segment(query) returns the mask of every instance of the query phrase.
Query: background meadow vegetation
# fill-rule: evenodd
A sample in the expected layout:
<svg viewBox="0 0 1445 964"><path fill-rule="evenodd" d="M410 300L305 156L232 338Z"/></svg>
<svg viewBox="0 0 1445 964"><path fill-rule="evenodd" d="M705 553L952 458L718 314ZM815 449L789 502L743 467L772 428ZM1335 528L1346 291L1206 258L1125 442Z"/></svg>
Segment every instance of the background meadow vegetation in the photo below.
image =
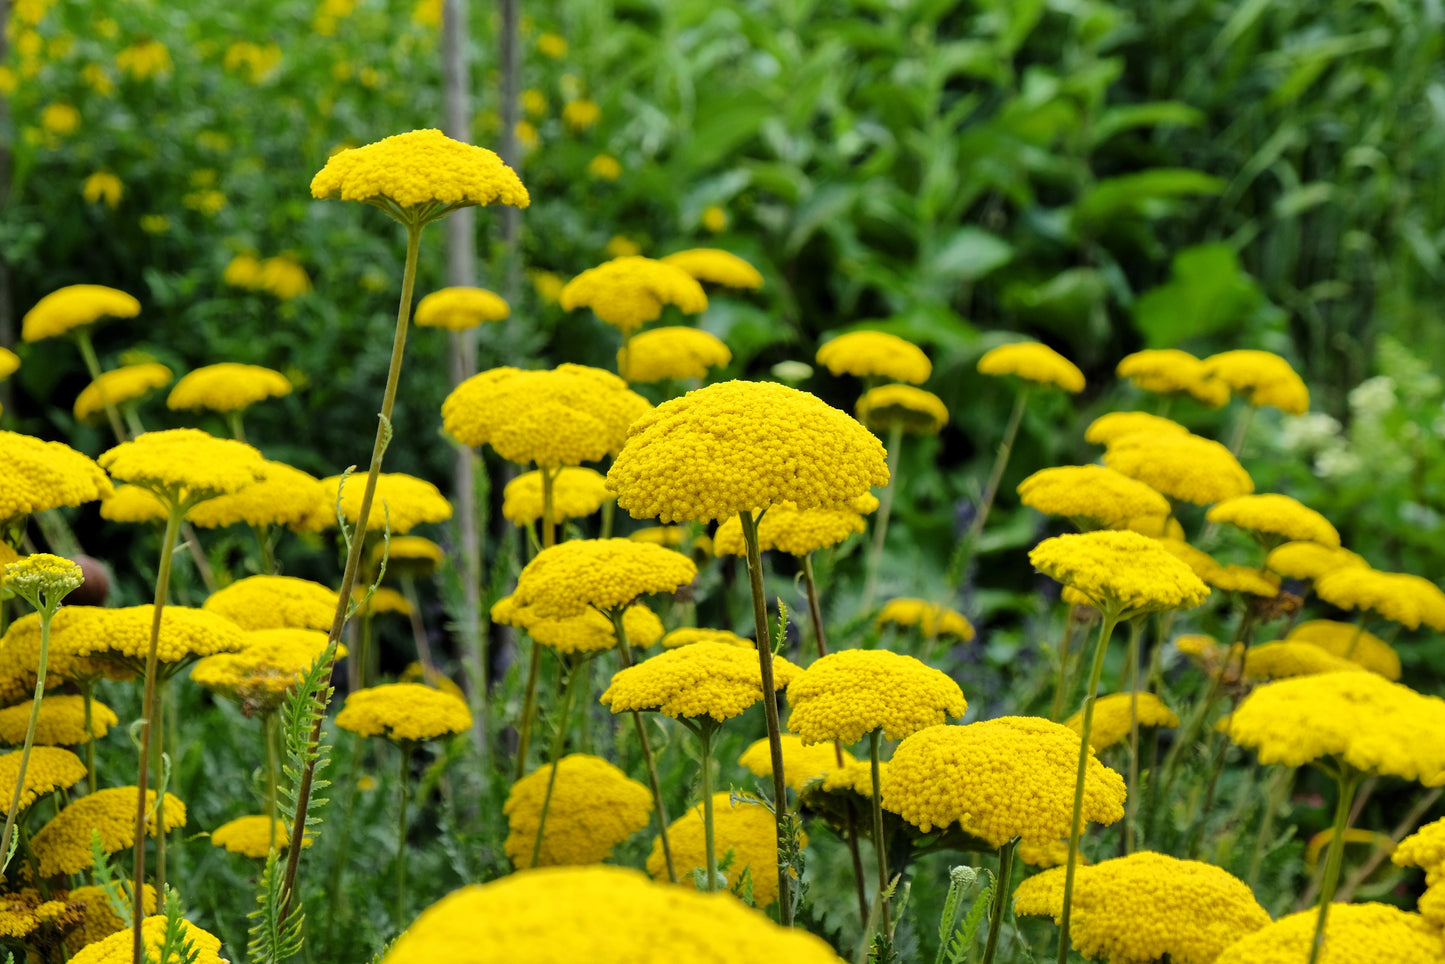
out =
<svg viewBox="0 0 1445 964"><path fill-rule="evenodd" d="M1312 389L1309 416L1260 412L1241 457L1261 492L1286 492L1328 516L1349 546L1378 567L1438 576L1445 493L1445 304L1439 296L1445 257L1445 14L1433 3L1043 0L548 2L524 6L516 167L532 196L515 253L505 250L496 213L477 216L480 282L508 296L513 317L481 329L477 366L613 365L617 332L556 302L561 282L613 255L715 245L745 257L765 275L761 292L717 294L698 324L727 342L734 361L712 378L769 378L780 361L811 361L821 338L859 326L893 332L926 348L951 425L905 447L879 595L948 599L977 625L978 639L929 654L964 687L972 719L1047 710L1061 616L1055 585L1032 572L1024 550L1059 527L1019 504L1012 488L1035 469L1094 460L1082 427L1100 413L1155 404L1112 374L1119 357L1140 348L1262 348L1287 356ZM141 317L96 330L106 367L153 358L179 373L221 360L281 369L297 391L248 413L247 436L270 457L326 477L366 458L389 354L401 273L400 231L364 206L313 202L306 185L332 152L442 122L441 4L432 0L237 0L224 4L170 4L148 0L9 0L0 81L0 342L15 343L19 317L45 293L71 283L105 283L140 297ZM421 759L409 858L412 914L462 883L503 874L509 734L522 700L510 634L489 629L493 691L484 705L453 633L464 594L450 566L424 588L424 621L447 668L485 713L486 745L461 736ZM395 934L388 881L396 845L393 747L355 759L359 742L337 735L324 828L302 865L310 961L365 960ZM191 835L260 804L254 722L195 687L177 687L183 722L172 788L189 806ZM983 351L1024 335L1058 348L1090 377L1082 396L1037 395L972 567L956 558L1014 398L1007 384L974 371ZM70 406L89 378L68 344L17 345L23 367L4 387L4 426L97 453L110 445L105 425L77 423ZM449 485L456 449L439 434L451 344L435 330L412 336L386 466ZM194 836L173 843L173 874L193 915L241 959L255 867ZM846 850L823 829L812 830L804 921L850 954L859 929ZM80 545L113 567L112 605L148 600L159 533L101 524L94 506L67 514ZM1257 894L1278 915L1306 885L1305 840L1330 821L1328 782L1303 776L1294 794L1299 833L1270 841ZM1231 803L1187 842L1186 812L1166 832L1241 875L1253 857L1252 770L1230 769L1216 796ZM879 634L858 604L866 545L861 537L817 558L833 645L874 645ZM491 4L470 4L474 144L501 141L499 19ZM513 470L487 449L481 491L488 602L507 591L523 559L523 536L499 515L501 487ZM903 960L931 958L953 853L920 858L897 946ZM692 592L700 625L749 626L746 567L711 559ZM696 743L677 727L653 726L671 813L694 795ZM283 572L336 584L340 558L330 540L289 535L278 546ZM1400 639L1407 683L1439 693L1445 641L1424 632ZM203 541L222 581L256 571L250 535L214 532ZM756 707L721 736L722 786L754 784L731 760L764 730ZM1412 790L1382 784L1357 824L1389 829L1410 806ZM789 561L769 560L769 591L791 610L795 638L807 607ZM1170 415L1202 434L1225 439L1239 413L1180 403ZM796 384L851 412L858 385L820 370ZM230 284L227 269L242 255L278 261L266 291ZM1412 906L1404 872L1385 864L1359 893ZM422 247L418 295L447 283L441 230ZM408 625L380 623L388 673L413 659ZM132 747L117 736L101 745L102 772L134 770ZM149 428L196 424L154 399L140 413ZM196 606L205 593L182 558L172 599ZM1227 635L1235 617L1219 607L1189 617L1198 631ZM1247 540L1220 533L1210 548L1227 561L1249 561ZM652 843L644 833L619 849L614 861L640 867ZM637 751L594 705L592 732L617 734L617 760ZM1167 670L1172 698L1198 686L1182 661ZM139 697L117 685L101 697L134 719ZM84 194L97 171L115 175L119 196ZM1053 926L1020 922L1041 948ZM1180 518L1191 535L1204 526L1200 509ZM441 525L426 533L451 547L456 533Z"/></svg>

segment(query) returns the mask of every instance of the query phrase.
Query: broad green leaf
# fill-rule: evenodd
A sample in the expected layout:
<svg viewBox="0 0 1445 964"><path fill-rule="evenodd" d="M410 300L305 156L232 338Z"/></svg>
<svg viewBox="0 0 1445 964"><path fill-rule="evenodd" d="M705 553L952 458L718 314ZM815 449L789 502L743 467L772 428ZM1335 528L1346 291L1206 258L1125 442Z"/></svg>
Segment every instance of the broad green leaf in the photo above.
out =
<svg viewBox="0 0 1445 964"><path fill-rule="evenodd" d="M976 281L1010 261L1015 253L1011 244L995 235L974 226L964 226L945 241L929 262L926 269L929 274L939 278L962 282Z"/></svg>
<svg viewBox="0 0 1445 964"><path fill-rule="evenodd" d="M1180 251L1173 260L1171 281L1141 294L1132 305L1132 318L1150 349L1172 347L1190 338L1219 333L1237 325L1252 314L1265 299L1256 282L1241 269L1236 251L1228 245L1216 243L1195 246Z"/></svg>
<svg viewBox="0 0 1445 964"><path fill-rule="evenodd" d="M1046 282L1035 284L1017 282L1008 286L1004 292L1004 305L1010 310L1044 323L1083 323L1096 306L1104 300L1107 292L1106 282L1098 271L1088 268L1075 268L1061 272Z"/></svg>
<svg viewBox="0 0 1445 964"><path fill-rule="evenodd" d="M1146 203L1150 201L1193 195L1219 194L1225 186L1222 180L1195 170L1179 168L1157 168L1100 181L1082 197L1076 208L1074 216L1076 225L1095 225L1111 218L1146 213Z"/></svg>
<svg viewBox="0 0 1445 964"><path fill-rule="evenodd" d="M1107 108L1095 121L1092 128L1092 143L1096 147L1121 132L1142 127L1169 126L1197 127L1204 121L1204 114L1192 106L1176 101L1162 101Z"/></svg>

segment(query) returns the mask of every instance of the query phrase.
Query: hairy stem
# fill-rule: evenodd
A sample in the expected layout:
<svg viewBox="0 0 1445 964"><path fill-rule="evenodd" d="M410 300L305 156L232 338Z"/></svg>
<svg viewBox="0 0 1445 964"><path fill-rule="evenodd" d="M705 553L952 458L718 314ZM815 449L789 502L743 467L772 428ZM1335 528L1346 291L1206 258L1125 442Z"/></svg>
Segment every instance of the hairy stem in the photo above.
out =
<svg viewBox="0 0 1445 964"><path fill-rule="evenodd" d="M861 609L863 613L870 612L876 592L878 571L881 563L894 496L899 486L898 466L901 454L903 423L899 421L890 426L887 444L887 466L889 474L889 481L883 492L874 521L873 539L869 554L866 568L865 585Z"/></svg>
<svg viewBox="0 0 1445 964"><path fill-rule="evenodd" d="M712 739L716 723L706 717L700 723L697 731L701 744L701 789L703 801L703 808L707 882L705 889L708 893L716 892L718 877L718 866L715 845L715 828L711 768Z"/></svg>
<svg viewBox="0 0 1445 964"><path fill-rule="evenodd" d="M1014 857L1019 838L1013 837L999 849L999 872L995 887L990 916L989 931L981 964L992 964L998 944L1006 905L1009 895L1009 887Z"/></svg>
<svg viewBox="0 0 1445 964"><path fill-rule="evenodd" d="M1059 664L1058 679L1051 707L1049 719L1055 722L1060 720L1069 684L1070 651L1073 639L1079 624L1075 615L1077 607L1069 606L1064 633L1058 651Z"/></svg>
<svg viewBox="0 0 1445 964"><path fill-rule="evenodd" d="M1341 867L1345 838L1352 802L1361 777L1346 764L1341 763L1337 781L1339 794L1333 826L1333 834L1327 856L1320 898L1320 907L1312 943L1309 964L1317 964L1325 943L1328 911L1334 898Z"/></svg>
<svg viewBox="0 0 1445 964"><path fill-rule="evenodd" d="M1145 617L1141 616L1131 620L1126 659L1127 690L1130 694L1130 738L1128 788L1124 840L1124 855L1134 852L1135 843L1139 765L1139 743L1138 692L1140 660L1140 643Z"/></svg>
<svg viewBox="0 0 1445 964"><path fill-rule="evenodd" d="M545 793L539 815L539 821L529 867L537 868L543 842L545 827L565 746L570 714L575 697L578 678L582 675L586 662L570 667L564 666L567 678L562 697L551 750L551 768Z"/></svg>
<svg viewBox="0 0 1445 964"><path fill-rule="evenodd" d="M631 712L648 776L650 790L653 797L655 814L659 825L659 837L669 878L672 883L678 882L668 830L668 822L654 757L641 713L635 710ZM619 607L610 613L618 646L619 655L624 669L634 665L623 619L623 608Z"/></svg>
<svg viewBox="0 0 1445 964"><path fill-rule="evenodd" d="M20 811L20 803L25 783L25 777L37 727L40 707L44 694L50 638L50 624L59 601L55 600L55 609L48 604L39 609L40 625L40 646L37 670L37 680L13 792L9 805L3 831L0 835L0 860L10 853L10 843Z"/></svg>
<svg viewBox="0 0 1445 964"><path fill-rule="evenodd" d="M886 843L883 830L881 800L880 757L881 729L875 729L869 734L872 789L872 824L878 874L878 895L881 917L881 929L886 941L891 931L891 918L890 901L886 893L889 882L887 862Z"/></svg>

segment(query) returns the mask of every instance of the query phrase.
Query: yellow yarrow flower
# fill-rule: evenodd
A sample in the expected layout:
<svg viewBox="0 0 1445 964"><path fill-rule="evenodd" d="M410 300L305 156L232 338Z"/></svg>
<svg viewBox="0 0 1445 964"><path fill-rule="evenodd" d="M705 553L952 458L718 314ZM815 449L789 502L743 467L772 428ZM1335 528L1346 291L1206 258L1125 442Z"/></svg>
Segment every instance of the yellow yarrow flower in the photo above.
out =
<svg viewBox="0 0 1445 964"><path fill-rule="evenodd" d="M133 958L133 931L126 928L84 948L69 958L72 964L120 964ZM194 956L189 959L190 964L229 964L228 960L220 957L221 943L218 938L181 917L180 923L181 939L191 947ZM158 958L164 945L169 926L166 915L153 915L142 920L142 939L148 956Z"/></svg>
<svg viewBox="0 0 1445 964"><path fill-rule="evenodd" d="M1229 386L1212 378L1203 362L1195 356L1177 349L1139 351L1124 357L1116 367L1116 374L1127 378L1136 386L1146 391L1168 395L1188 395L1207 407L1219 408L1228 402L1230 395Z"/></svg>
<svg viewBox="0 0 1445 964"><path fill-rule="evenodd" d="M140 303L136 298L122 291L101 285L82 284L63 287L45 296L30 309L22 319L22 339L28 343L68 334L110 317L129 318L140 314Z"/></svg>
<svg viewBox="0 0 1445 964"><path fill-rule="evenodd" d="M674 305L685 314L698 314L707 308L707 297L698 281L680 267L653 259L634 255L615 258L576 276L563 288L559 299L562 308L569 311L589 306L599 319L617 328L627 335L660 316L665 305Z"/></svg>
<svg viewBox="0 0 1445 964"><path fill-rule="evenodd" d="M200 528L218 528L242 523L257 527L277 525L300 531L310 528L317 513L316 505L327 493L320 480L302 471L279 462L266 461L261 466L262 479L233 494L220 496L197 505L186 518Z"/></svg>
<svg viewBox="0 0 1445 964"><path fill-rule="evenodd" d="M727 212L722 208L716 205L709 205L703 209L699 217L700 224L707 230L715 234L720 233L728 227L729 219Z"/></svg>
<svg viewBox="0 0 1445 964"><path fill-rule="evenodd" d="M172 68L172 58L165 45L153 39L143 39L122 50L117 54L115 62L118 68L138 81L143 81L170 72Z"/></svg>
<svg viewBox="0 0 1445 964"><path fill-rule="evenodd" d="M1445 958L1445 941L1438 927L1416 914L1410 914L1388 905L1376 903L1354 904L1339 903L1331 907L1317 964L1434 964ZM1296 964L1309 959L1320 912L1312 909L1288 915L1232 943L1214 959L1214 964Z"/></svg>
<svg viewBox="0 0 1445 964"><path fill-rule="evenodd" d="M882 806L928 833L957 823L962 830L997 848L1016 836L1034 840L1059 840L1070 833L1080 737L1066 726L1035 717L1005 717L980 723L926 727L903 741L896 749L882 780ZM1100 763L1090 749L1084 787L1083 820L1109 825L1124 817L1125 786L1122 776Z"/></svg>
<svg viewBox="0 0 1445 964"><path fill-rule="evenodd" d="M86 178L82 185L82 195L85 201L92 204L102 202L113 211L118 206L124 194L123 184L117 176L107 171L97 171Z"/></svg>
<svg viewBox="0 0 1445 964"><path fill-rule="evenodd" d="M764 280L760 272L751 264L742 258L725 250L713 248L692 248L662 257L662 262L679 268L700 282L706 282L739 289L756 290L762 288Z"/></svg>
<svg viewBox="0 0 1445 964"><path fill-rule="evenodd" d="M388 587L378 587L367 599L365 588L357 587L353 590L353 601L357 607L356 615L364 616L368 615L391 614L410 616L413 611L411 604L401 593Z"/></svg>
<svg viewBox="0 0 1445 964"><path fill-rule="evenodd" d="M1367 672L1365 667L1335 655L1320 647L1302 640L1296 641L1283 640L1263 644L1245 650L1243 674L1246 678L1263 681L1334 672Z"/></svg>
<svg viewBox="0 0 1445 964"><path fill-rule="evenodd" d="M515 868L597 864L611 857L613 849L649 824L654 806L649 788L627 777L620 769L600 757L583 754L568 754L558 762L537 864L531 862L542 810L553 768L551 764L543 765L512 785L503 808L510 830L503 849Z"/></svg>
<svg viewBox="0 0 1445 964"><path fill-rule="evenodd" d="M260 366L231 363L218 363L194 370L180 379L167 398L167 407L173 410L206 410L225 413L243 410L255 403L268 398L285 396L291 393L293 385L281 372Z"/></svg>
<svg viewBox="0 0 1445 964"><path fill-rule="evenodd" d="M31 843L42 877L77 873L92 866L91 845L92 829L100 833L102 853L109 854L131 848L135 842L137 786L97 790L74 800L35 833ZM174 795L166 793L164 803L164 833L186 824L186 806ZM149 814L146 826L147 836L156 836L156 791L147 789L146 797Z"/></svg>
<svg viewBox="0 0 1445 964"><path fill-rule="evenodd" d="M725 643L700 641L666 651L618 672L599 701L615 714L628 711L655 711L674 718L699 719L707 716L719 723L739 715L764 697L757 652ZM800 671L783 657L775 656L773 660L775 690L784 690Z"/></svg>
<svg viewBox="0 0 1445 964"><path fill-rule="evenodd" d="M1136 694L1120 693L1100 697L1096 700L1089 741L1092 749L1097 752L1112 746L1129 737L1132 729L1133 708L1137 697L1137 719L1139 727L1177 727L1180 719L1154 693L1140 692ZM1065 721L1065 725L1082 735L1083 712L1079 711Z"/></svg>
<svg viewBox="0 0 1445 964"><path fill-rule="evenodd" d="M1325 757L1335 757L1364 773L1397 776L1429 786L1445 785L1445 744L1420 739L1420 735L1445 729L1445 701L1418 693L1372 673L1352 671L1305 676L1261 685L1246 696L1229 719L1227 734L1236 744L1256 750L1261 763L1297 766Z"/></svg>
<svg viewBox="0 0 1445 964"><path fill-rule="evenodd" d="M241 579L210 595L202 605L204 611L222 616L248 631L282 628L325 630L330 628L338 603L337 591L312 581L289 576L257 575Z"/></svg>
<svg viewBox="0 0 1445 964"><path fill-rule="evenodd" d="M923 728L944 723L946 717L962 718L967 705L960 687L948 675L912 657L883 650L846 650L827 654L811 664L789 687L790 714L787 728L801 737L805 745L834 740L849 746L878 729L887 740L900 740Z"/></svg>
<svg viewBox="0 0 1445 964"><path fill-rule="evenodd" d="M662 646L666 649L672 649L701 642L711 642L756 650L756 645L753 640L742 637L730 631L696 627L683 627L668 632L661 639Z"/></svg>
<svg viewBox="0 0 1445 964"><path fill-rule="evenodd" d="M1323 600L1344 610L1367 610L1412 630L1417 629L1422 622L1437 631L1445 631L1445 594L1430 581L1408 574L1383 572L1364 566L1354 566L1335 570L1318 578L1315 583L1316 594Z"/></svg>
<svg viewBox="0 0 1445 964"><path fill-rule="evenodd" d="M133 672L143 668L149 649L154 606L146 604L120 608L65 606L56 615L51 624L51 647L46 674L81 681L101 674L106 661ZM228 619L207 611L168 604L163 610L157 651L163 674L170 674L197 657L241 650L243 642L240 628ZM14 622L6 634L4 645L0 647L0 662L9 676L27 674L32 681L38 668L39 642L39 614L32 613Z"/></svg>
<svg viewBox="0 0 1445 964"><path fill-rule="evenodd" d="M1182 525L1172 515L1164 516L1135 516L1124 519L1109 528L1132 531L1155 538L1163 539L1167 538L1182 541L1185 535Z"/></svg>
<svg viewBox="0 0 1445 964"><path fill-rule="evenodd" d="M441 289L424 296L417 305L413 320L418 326L443 328L454 331L461 331L473 328L483 323L505 320L511 312L506 301L491 291L476 287L453 286Z"/></svg>
<svg viewBox="0 0 1445 964"><path fill-rule="evenodd" d="M1214 588L1224 591L1234 591L1265 598L1274 598L1279 593L1279 577L1271 573L1250 567L1232 564L1219 566L1201 576L1205 583Z"/></svg>
<svg viewBox="0 0 1445 964"><path fill-rule="evenodd" d="M849 374L862 377L879 376L913 384L923 384L932 374L932 364L921 348L898 336L879 331L856 331L839 335L820 347L816 354L816 361L835 375Z"/></svg>
<svg viewBox="0 0 1445 964"><path fill-rule="evenodd" d="M424 685L411 683L397 683L376 686L350 693L335 720L336 726L364 737L380 735L396 741L437 739L469 729L472 724L472 716L465 702L454 695Z"/></svg>
<svg viewBox="0 0 1445 964"><path fill-rule="evenodd" d="M542 618L562 618L582 615L590 607L606 612L628 605L641 596L673 592L692 581L698 571L689 557L664 547L620 538L588 540L573 540L541 550L519 575L513 598L517 605Z"/></svg>
<svg viewBox="0 0 1445 964"><path fill-rule="evenodd" d="M25 811L38 799L55 791L72 787L86 777L87 771L84 762L72 752L58 747L38 745L31 748L19 801L19 810ZM17 782L23 750L15 750L0 756L0 812L9 815L12 795Z"/></svg>
<svg viewBox="0 0 1445 964"><path fill-rule="evenodd" d="M1160 547L1188 566L1199 578L1207 583L1224 568L1220 563L1207 553L1198 549L1184 540L1165 537L1156 540Z"/></svg>
<svg viewBox="0 0 1445 964"><path fill-rule="evenodd" d="M910 385L888 384L869 389L858 399L855 409L858 419L875 432L886 433L896 426L911 434L938 434L947 423L949 415L947 408L938 396Z"/></svg>
<svg viewBox="0 0 1445 964"><path fill-rule="evenodd" d="M608 486L618 493L618 504L637 518L658 518L663 522L719 520L789 501L804 509L837 507L889 481L883 445L859 423L810 394L775 384L729 380L666 402L636 420L608 475Z"/></svg>
<svg viewBox="0 0 1445 964"><path fill-rule="evenodd" d="M446 558L444 549L432 540L417 536L396 536L385 542L376 542L370 553L370 561L373 568L378 567L384 556L387 560L387 576L398 576L403 579L423 579L431 576Z"/></svg>
<svg viewBox="0 0 1445 964"><path fill-rule="evenodd" d="M1056 387L1077 395L1085 386L1085 379L1078 367L1057 352L1043 344L1031 342L1021 342L997 347L985 353L976 364L980 373L990 375L1013 375L1036 384Z"/></svg>
<svg viewBox="0 0 1445 964"><path fill-rule="evenodd" d="M732 861L725 873L729 889L739 884L745 874L750 879L754 906L766 909L778 896L776 821L770 810L752 797L722 792L713 795L714 827L714 852L720 868L731 853ZM692 880L683 876L691 868L706 868L707 860L703 805L699 802L668 826L668 836L680 885L694 887ZM667 880L667 871L659 837L647 862L647 870L659 881Z"/></svg>
<svg viewBox="0 0 1445 964"><path fill-rule="evenodd" d="M269 293L281 301L289 301L311 290L312 284L304 268L290 256L284 255L265 259L258 264L256 278L252 288Z"/></svg>
<svg viewBox="0 0 1445 964"><path fill-rule="evenodd" d="M617 453L625 441L629 424L652 407L645 399L630 390L622 379L603 370L567 363L548 371L528 371L507 367L485 371L464 381L443 401L443 428L461 444L474 447L489 443L504 458L517 463L553 467L597 460Z"/></svg>
<svg viewBox="0 0 1445 964"><path fill-rule="evenodd" d="M143 486L174 503L196 503L221 495L234 493L264 478L264 460L258 451L245 443L217 438L197 429L171 429L144 433L131 441L122 443L101 454L97 462L115 479Z"/></svg>
<svg viewBox="0 0 1445 964"><path fill-rule="evenodd" d="M325 651L329 639L326 632L291 627L250 631L243 634L244 648L236 653L211 655L200 660L192 668L190 678L196 684L239 703L244 715L268 714L277 710L294 686L315 664ZM338 646L337 659L346 656L346 646Z"/></svg>
<svg viewBox="0 0 1445 964"><path fill-rule="evenodd" d="M367 532L379 532L385 528L398 535L406 533L420 524L442 522L451 518L453 510L450 502L433 483L407 474L382 472L378 474L373 500L367 523ZM324 530L337 526L337 493L342 481L341 475L321 479L322 500L311 520L310 528ZM352 526L358 522L365 488L365 476L348 478L340 497L340 508L343 516Z"/></svg>
<svg viewBox="0 0 1445 964"><path fill-rule="evenodd" d="M1328 620L1310 620L1297 625L1288 633L1287 640L1308 642L1338 657L1350 660L1392 681L1398 681L1401 676L1401 663L1398 654L1388 643L1358 625Z"/></svg>
<svg viewBox="0 0 1445 964"><path fill-rule="evenodd" d="M83 906L83 919L66 936L64 944L67 953L73 958L78 951L128 927L130 920L121 920L112 909L109 896L103 886L84 886L71 889L65 897L70 904ZM143 909L148 915L155 911L155 891L153 885L145 884L143 890ZM122 892L119 897L123 909L129 916L131 904L126 894Z"/></svg>
<svg viewBox="0 0 1445 964"><path fill-rule="evenodd" d="M1233 350L1213 355L1203 360L1206 372L1212 377L1226 384L1233 392L1244 395L1251 406L1258 407L1273 406L1288 414L1297 415L1303 414L1309 409L1309 391L1304 382L1285 359L1270 352L1255 350Z"/></svg>
<svg viewBox="0 0 1445 964"><path fill-rule="evenodd" d="M105 413L107 404L117 406L139 400L147 396L153 391L170 383L173 377L169 368L159 363L143 363L125 366L103 373L83 389L73 405L73 414L77 420L84 421Z"/></svg>
<svg viewBox="0 0 1445 964"><path fill-rule="evenodd" d="M1368 566L1363 557L1346 549L1322 545L1316 542L1294 541L1277 546L1270 551L1263 567L1286 578L1312 581L1329 572L1349 566Z"/></svg>
<svg viewBox="0 0 1445 964"><path fill-rule="evenodd" d="M568 48L567 40L556 33L544 33L538 37L537 48L542 55L551 59L560 59L566 55Z"/></svg>
<svg viewBox="0 0 1445 964"><path fill-rule="evenodd" d="M715 336L702 330L684 327L668 326L641 332L632 337L617 353L619 375L629 383L652 383L670 379L704 378L710 368L725 366L731 362L732 354L725 344Z"/></svg>
<svg viewBox="0 0 1445 964"><path fill-rule="evenodd" d="M72 105L58 102L49 104L41 110L40 117L41 126L47 133L60 137L64 137L75 132L80 126L82 119L79 111Z"/></svg>
<svg viewBox="0 0 1445 964"><path fill-rule="evenodd" d="M1066 585L1073 587L1102 609L1115 609L1119 618L1157 611L1194 608L1207 598L1210 590L1189 568L1162 548L1158 541L1132 532L1097 531L1080 534L1068 534L1044 540L1030 552L1029 559L1037 570Z"/></svg>
<svg viewBox="0 0 1445 964"><path fill-rule="evenodd" d="M552 522L559 525L568 518L584 518L598 511L605 502L611 501L613 497L606 487L604 476L590 468L566 466L557 470L553 482L552 505ZM541 472L534 470L517 476L504 486L502 513L505 518L517 525L530 525L541 519L544 512L544 502Z"/></svg>
<svg viewBox="0 0 1445 964"><path fill-rule="evenodd" d="M84 683L102 676L120 680L132 679L132 670L110 663L105 629L95 624L112 618L107 614L119 611L94 607L67 605L62 607L51 621L51 637L46 684L47 688L60 685L62 681ZM41 631L39 612L31 612L11 623L0 645L0 702L16 702L27 697L33 690L38 670Z"/></svg>
<svg viewBox="0 0 1445 964"><path fill-rule="evenodd" d="M1107 413L1097 418L1085 429L1085 440L1090 443L1110 446L1120 439L1137 434L1170 435L1191 435L1185 426L1166 418L1143 412L1129 411Z"/></svg>
<svg viewBox="0 0 1445 964"><path fill-rule="evenodd" d="M523 628L536 642L562 654L589 653L607 650L618 645L612 620L595 609L588 609L581 615L562 618L542 618L529 610L516 605L511 595L498 601L491 609L491 617L494 622ZM650 608L636 602L623 610L623 625L630 647L645 648L654 645L663 635L662 623Z"/></svg>
<svg viewBox="0 0 1445 964"><path fill-rule="evenodd" d="M97 700L92 700L90 728L86 729L84 700L83 696L52 693L42 699L33 742L37 747L70 746L86 743L106 735L110 727L118 724L118 717L114 710ZM31 706L27 703L0 709L0 741L14 745L23 744L28 727Z"/></svg>
<svg viewBox="0 0 1445 964"><path fill-rule="evenodd" d="M1402 839L1391 854L1391 861L1401 867L1417 867L1425 871L1427 883L1432 885L1445 879L1445 819L1440 819L1421 827L1414 833Z"/></svg>
<svg viewBox="0 0 1445 964"><path fill-rule="evenodd" d="M802 556L819 549L839 544L854 534L863 533L866 528L865 516L848 508L829 508L799 509L791 503L781 503L770 508L758 523L758 538L760 551L779 551L796 556ZM740 518L735 516L724 519L718 526L713 537L714 551L719 555L746 556L746 548Z"/></svg>
<svg viewBox="0 0 1445 964"><path fill-rule="evenodd" d="M1254 481L1227 447L1215 441L1190 434L1160 434L1136 433L1120 437L1110 444L1103 457L1104 464L1149 485L1171 499L1202 505L1206 505L1253 492Z"/></svg>
<svg viewBox="0 0 1445 964"><path fill-rule="evenodd" d="M879 628L890 625L908 628L916 627L925 636L953 636L967 643L975 637L975 629L962 614L950 608L919 598L901 597L890 600L884 605L875 619L875 625Z"/></svg>
<svg viewBox="0 0 1445 964"><path fill-rule="evenodd" d="M839 767L838 756L841 752L844 766L857 762L851 753L839 750L832 744L805 745L801 737L791 734L783 734L780 738L786 786L800 792L807 783L831 773ZM769 740L765 738L754 742L738 758L738 764L760 777L770 777L773 773ZM870 769L870 790L871 795L871 773Z"/></svg>
<svg viewBox="0 0 1445 964"><path fill-rule="evenodd" d="M1258 903L1248 885L1219 867L1193 860L1180 860L1161 853L1143 851L1076 869L1069 931L1072 945L1085 959L1107 961L1111 964L1151 964L1167 956L1175 964L1213 964L1226 947L1271 923L1269 915ZM1065 870L1059 867L1028 878L1015 890L1014 907L1018 915L1048 916L1059 922L1063 914Z"/></svg>
<svg viewBox="0 0 1445 964"><path fill-rule="evenodd" d="M1070 518L1082 529L1115 527L1135 517L1167 518L1171 510L1168 500L1146 484L1104 466L1085 465L1049 468L1036 472L1021 482L1017 489L1022 503L1045 514Z"/></svg>
<svg viewBox="0 0 1445 964"><path fill-rule="evenodd" d="M1240 496L1222 501L1211 507L1206 515L1208 521L1229 524L1245 530L1259 538L1276 542L1291 540L1317 543L1330 548L1338 548L1340 544L1339 532L1324 516L1286 495L1268 493Z"/></svg>
<svg viewBox="0 0 1445 964"><path fill-rule="evenodd" d="M575 132L583 132L596 124L600 117L601 113L600 107L593 101L586 99L579 99L568 102L564 107L561 114L564 125Z"/></svg>
<svg viewBox="0 0 1445 964"><path fill-rule="evenodd" d="M212 845L237 855L258 859L265 859L271 851L271 837L274 825L277 850L285 850L290 845L290 832L283 822L266 815L249 815L233 819L216 828L210 835ZM312 838L306 835L302 842L303 849L312 845Z"/></svg>

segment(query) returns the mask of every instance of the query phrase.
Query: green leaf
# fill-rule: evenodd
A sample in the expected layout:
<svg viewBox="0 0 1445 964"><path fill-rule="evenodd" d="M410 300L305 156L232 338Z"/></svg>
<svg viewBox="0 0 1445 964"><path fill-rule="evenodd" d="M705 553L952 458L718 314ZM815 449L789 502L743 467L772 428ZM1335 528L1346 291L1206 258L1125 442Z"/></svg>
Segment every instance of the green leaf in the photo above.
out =
<svg viewBox="0 0 1445 964"><path fill-rule="evenodd" d="M1113 107L1102 112L1092 125L1092 144L1096 147L1123 131L1144 127L1167 126L1197 127L1203 123L1204 114L1196 108L1178 101L1162 101Z"/></svg>
<svg viewBox="0 0 1445 964"><path fill-rule="evenodd" d="M1057 324L1082 322L1106 296L1107 286L1103 276L1096 270L1088 268L1075 268L1063 271L1048 281L1039 284L1015 283L1005 289L1003 299L1006 308L1038 321Z"/></svg>
<svg viewBox="0 0 1445 964"><path fill-rule="evenodd" d="M1180 168L1157 168L1099 181L1079 201L1074 213L1075 226L1099 226L1109 219L1124 216L1155 213L1149 202L1184 196L1219 194L1225 187L1223 180L1195 170Z"/></svg>
<svg viewBox="0 0 1445 964"><path fill-rule="evenodd" d="M1012 260L1014 253L1012 245L996 235L973 226L964 226L953 234L931 258L927 266L927 273L942 279L960 282L974 282Z"/></svg>
<svg viewBox="0 0 1445 964"><path fill-rule="evenodd" d="M1226 244L1214 243L1194 246L1180 251L1173 260L1171 281L1144 293L1133 303L1132 314L1136 327L1145 337L1148 348L1171 347L1190 338L1222 332L1240 323L1265 301L1256 282L1241 269L1236 251Z"/></svg>

